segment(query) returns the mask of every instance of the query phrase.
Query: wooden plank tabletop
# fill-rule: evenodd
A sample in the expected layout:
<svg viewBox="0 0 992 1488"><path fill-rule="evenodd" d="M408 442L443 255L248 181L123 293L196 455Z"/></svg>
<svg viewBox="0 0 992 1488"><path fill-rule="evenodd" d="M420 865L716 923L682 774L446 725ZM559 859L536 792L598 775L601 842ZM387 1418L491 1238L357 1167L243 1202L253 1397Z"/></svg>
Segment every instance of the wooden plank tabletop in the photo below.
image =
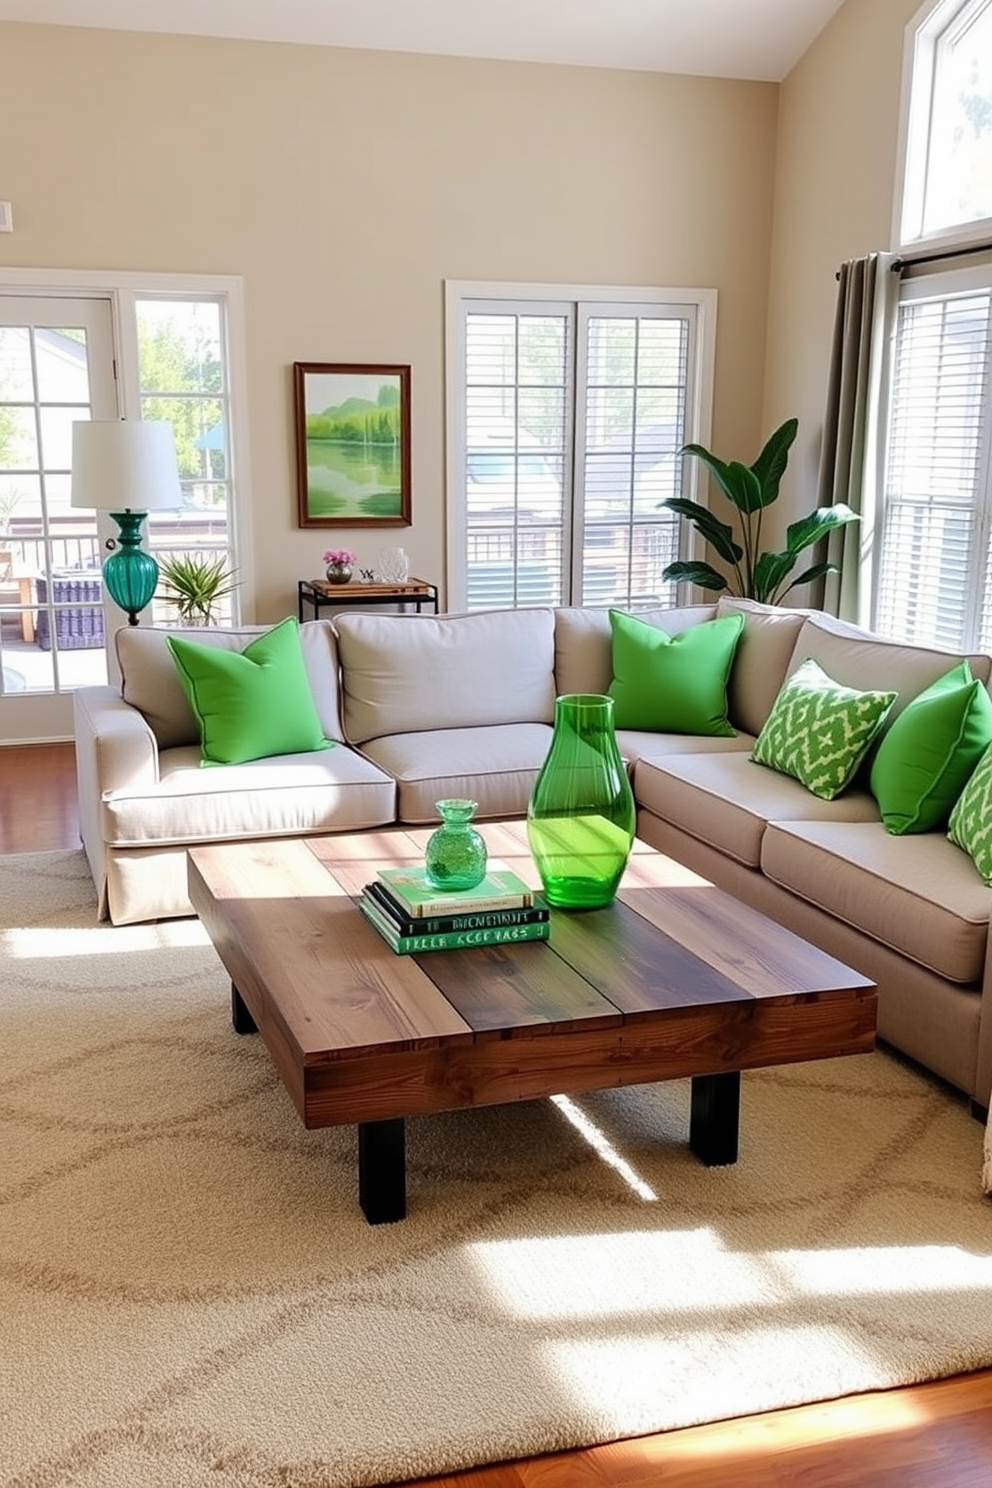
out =
<svg viewBox="0 0 992 1488"><path fill-rule="evenodd" d="M642 843L636 843L617 901L607 908L579 913L552 910L551 940L398 956L360 913L355 899L384 865L422 861L430 826L326 837L197 847L189 851L190 896L307 1126L374 1121L486 1103L867 1051L874 1043L875 995L873 983ZM541 887L522 822L482 824L491 856L506 860L535 888Z"/></svg>

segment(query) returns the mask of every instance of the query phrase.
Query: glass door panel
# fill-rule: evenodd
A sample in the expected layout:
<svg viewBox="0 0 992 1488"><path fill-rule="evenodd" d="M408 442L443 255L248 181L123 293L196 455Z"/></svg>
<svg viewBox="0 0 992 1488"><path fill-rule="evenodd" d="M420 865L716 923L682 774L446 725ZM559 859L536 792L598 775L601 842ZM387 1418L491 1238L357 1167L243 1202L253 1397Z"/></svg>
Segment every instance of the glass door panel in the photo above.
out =
<svg viewBox="0 0 992 1488"><path fill-rule="evenodd" d="M0 738L34 740L72 736L72 691L79 685L107 680L106 632L101 575L102 541L95 513L70 506L71 426L77 419L117 417L110 302L104 299L0 297L0 679Z"/></svg>

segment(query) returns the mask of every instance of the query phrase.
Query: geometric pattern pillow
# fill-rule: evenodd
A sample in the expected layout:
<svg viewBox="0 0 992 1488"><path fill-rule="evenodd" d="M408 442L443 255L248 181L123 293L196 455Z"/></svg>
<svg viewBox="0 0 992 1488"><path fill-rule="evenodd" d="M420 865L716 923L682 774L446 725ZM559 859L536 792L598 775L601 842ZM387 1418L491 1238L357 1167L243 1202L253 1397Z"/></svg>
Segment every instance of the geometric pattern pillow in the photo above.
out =
<svg viewBox="0 0 992 1488"><path fill-rule="evenodd" d="M992 885L992 746L982 757L951 812L947 833L949 840L971 856L981 877L986 884Z"/></svg>
<svg viewBox="0 0 992 1488"><path fill-rule="evenodd" d="M752 760L798 779L810 792L823 799L832 799L848 786L897 697L896 691L859 691L834 682L813 659L808 659L784 682L752 750Z"/></svg>

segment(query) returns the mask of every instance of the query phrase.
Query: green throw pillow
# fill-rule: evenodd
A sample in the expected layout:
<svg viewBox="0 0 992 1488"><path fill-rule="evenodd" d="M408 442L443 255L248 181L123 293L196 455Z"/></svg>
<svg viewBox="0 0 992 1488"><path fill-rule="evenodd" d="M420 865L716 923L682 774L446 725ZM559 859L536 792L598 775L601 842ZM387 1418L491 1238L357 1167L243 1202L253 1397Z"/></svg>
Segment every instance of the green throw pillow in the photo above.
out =
<svg viewBox="0 0 992 1488"><path fill-rule="evenodd" d="M895 834L926 832L945 825L954 805L992 739L992 700L980 681L973 679L967 662L960 663L912 700L894 721L883 738L871 768L870 785L888 832Z"/></svg>
<svg viewBox="0 0 992 1488"><path fill-rule="evenodd" d="M841 793L849 784L895 700L897 692L858 691L834 682L813 659L806 659L784 683L757 738L750 759L796 778L817 797L829 800Z"/></svg>
<svg viewBox="0 0 992 1488"><path fill-rule="evenodd" d="M981 877L986 884L992 885L992 746L983 755L951 812L947 834L950 841L970 855Z"/></svg>
<svg viewBox="0 0 992 1488"><path fill-rule="evenodd" d="M736 732L727 719L727 681L744 622L744 614L735 614L701 623L673 636L623 611L609 610L612 633L613 678L608 692L615 702L614 719L616 727L674 733L733 737Z"/></svg>
<svg viewBox="0 0 992 1488"><path fill-rule="evenodd" d="M303 659L297 621L291 616L254 640L239 653L171 636L166 636L182 684L201 729L203 765L234 764L274 755L314 751L334 746L324 737L313 700Z"/></svg>

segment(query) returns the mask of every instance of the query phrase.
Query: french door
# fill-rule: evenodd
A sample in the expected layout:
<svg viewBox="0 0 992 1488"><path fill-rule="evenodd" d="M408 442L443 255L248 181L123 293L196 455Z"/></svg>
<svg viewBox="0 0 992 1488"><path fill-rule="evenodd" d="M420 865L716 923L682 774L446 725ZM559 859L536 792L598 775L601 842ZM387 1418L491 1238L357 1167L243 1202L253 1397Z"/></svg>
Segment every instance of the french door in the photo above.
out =
<svg viewBox="0 0 992 1488"><path fill-rule="evenodd" d="M95 513L70 506L71 426L78 419L113 419L118 415L112 311L109 297L24 296L0 294L0 689L0 741L34 741L72 736L72 691L78 686L108 680L107 641L115 622L106 619L100 571L105 536Z"/></svg>

